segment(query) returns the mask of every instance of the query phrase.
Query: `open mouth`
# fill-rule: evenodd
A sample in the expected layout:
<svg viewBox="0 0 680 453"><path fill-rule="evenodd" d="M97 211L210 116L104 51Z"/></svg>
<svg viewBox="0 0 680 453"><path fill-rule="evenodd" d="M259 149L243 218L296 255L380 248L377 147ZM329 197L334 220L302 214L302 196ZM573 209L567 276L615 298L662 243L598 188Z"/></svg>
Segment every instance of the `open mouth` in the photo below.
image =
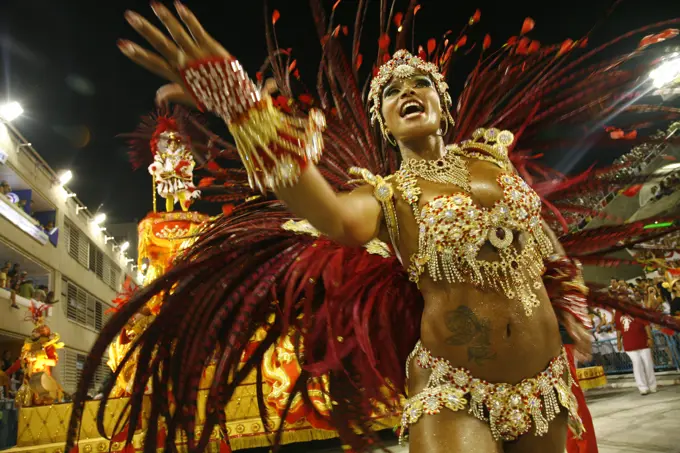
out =
<svg viewBox="0 0 680 453"><path fill-rule="evenodd" d="M401 107L400 114L401 117L404 118L417 115L424 112L424 106L420 102L414 101L408 101Z"/></svg>

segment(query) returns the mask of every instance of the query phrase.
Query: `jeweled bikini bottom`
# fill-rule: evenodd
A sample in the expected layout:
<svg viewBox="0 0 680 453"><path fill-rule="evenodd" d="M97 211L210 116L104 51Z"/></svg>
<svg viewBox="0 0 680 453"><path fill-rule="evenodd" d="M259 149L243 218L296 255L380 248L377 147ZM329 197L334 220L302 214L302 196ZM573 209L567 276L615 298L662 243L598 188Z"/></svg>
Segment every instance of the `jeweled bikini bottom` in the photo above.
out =
<svg viewBox="0 0 680 453"><path fill-rule="evenodd" d="M408 371L411 359L415 359L419 367L433 370L425 389L407 400L403 409L399 443L403 443L406 428L415 423L424 415L438 414L444 408L454 411L464 410L469 405L468 412L480 420L488 422L495 440L511 441L530 431L533 423L535 427L535 435L540 436L548 432L549 422L553 420L561 410L560 405L568 411L570 428L577 438L585 431L578 412L578 405L570 388L576 384L570 370L568 360L564 348L560 355L551 360L547 368L536 376L525 379L516 385L501 383L490 383L472 376L467 369L453 367L450 362L442 358L434 357L419 341L405 365Z"/></svg>

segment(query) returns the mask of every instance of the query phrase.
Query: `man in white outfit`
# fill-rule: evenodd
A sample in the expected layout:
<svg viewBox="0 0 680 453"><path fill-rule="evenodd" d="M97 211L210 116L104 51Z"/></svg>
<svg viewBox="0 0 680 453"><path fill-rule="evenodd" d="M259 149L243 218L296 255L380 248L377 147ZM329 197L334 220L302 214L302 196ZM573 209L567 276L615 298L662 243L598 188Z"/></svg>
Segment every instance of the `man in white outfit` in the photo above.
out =
<svg viewBox="0 0 680 453"><path fill-rule="evenodd" d="M651 349L653 345L653 339L651 329L648 322L640 319L633 318L628 315L617 312L615 316L616 318L617 340L619 350L623 349L631 359L633 366L633 371L636 383L641 395L645 395L657 392L657 385Z"/></svg>

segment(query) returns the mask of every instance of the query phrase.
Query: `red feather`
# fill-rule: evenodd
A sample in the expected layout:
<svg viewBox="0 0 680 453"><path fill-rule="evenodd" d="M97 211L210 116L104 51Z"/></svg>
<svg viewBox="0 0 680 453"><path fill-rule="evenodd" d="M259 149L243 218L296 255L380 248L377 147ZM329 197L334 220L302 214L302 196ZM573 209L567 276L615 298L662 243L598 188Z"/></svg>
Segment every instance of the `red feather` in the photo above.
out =
<svg viewBox="0 0 680 453"><path fill-rule="evenodd" d="M486 50L490 47L491 43L491 38L489 34L486 34L483 41L483 49Z"/></svg>
<svg viewBox="0 0 680 453"><path fill-rule="evenodd" d="M519 35L524 35L534 29L535 23L533 19L529 17L526 17L524 21Z"/></svg>
<svg viewBox="0 0 680 453"><path fill-rule="evenodd" d="M383 51L388 51L390 43L390 39L389 35L385 34L384 34L380 36L379 41L379 48Z"/></svg>
<svg viewBox="0 0 680 453"><path fill-rule="evenodd" d="M222 213L224 216L228 216L232 213L234 209L234 205L226 204L224 205L222 205Z"/></svg>
<svg viewBox="0 0 680 453"><path fill-rule="evenodd" d="M467 35L464 35L458 39L455 45L456 50L461 47L464 46L467 42Z"/></svg>
<svg viewBox="0 0 680 453"><path fill-rule="evenodd" d="M472 25L480 21L481 15L481 11L480 9L476 9L474 13L469 20L469 25Z"/></svg>
<svg viewBox="0 0 680 453"><path fill-rule="evenodd" d="M432 53L435 49L436 45L436 40L433 38L432 38L428 40L427 45L427 50L428 56L432 54Z"/></svg>

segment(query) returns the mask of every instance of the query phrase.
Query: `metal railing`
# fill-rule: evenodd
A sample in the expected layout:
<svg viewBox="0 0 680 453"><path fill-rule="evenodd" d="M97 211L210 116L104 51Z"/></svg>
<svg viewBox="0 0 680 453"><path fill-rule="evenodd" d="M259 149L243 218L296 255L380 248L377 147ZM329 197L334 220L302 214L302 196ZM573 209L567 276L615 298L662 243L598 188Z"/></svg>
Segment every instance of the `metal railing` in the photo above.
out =
<svg viewBox="0 0 680 453"><path fill-rule="evenodd" d="M620 374L632 373L632 362L625 352L617 350L617 343L616 339L607 339L593 342L593 357L590 362L581 364L582 367L597 366L603 366L606 375ZM652 351L655 367L655 371L661 371L680 370L680 340L677 335L667 335L659 331L653 331L654 341L654 345Z"/></svg>

